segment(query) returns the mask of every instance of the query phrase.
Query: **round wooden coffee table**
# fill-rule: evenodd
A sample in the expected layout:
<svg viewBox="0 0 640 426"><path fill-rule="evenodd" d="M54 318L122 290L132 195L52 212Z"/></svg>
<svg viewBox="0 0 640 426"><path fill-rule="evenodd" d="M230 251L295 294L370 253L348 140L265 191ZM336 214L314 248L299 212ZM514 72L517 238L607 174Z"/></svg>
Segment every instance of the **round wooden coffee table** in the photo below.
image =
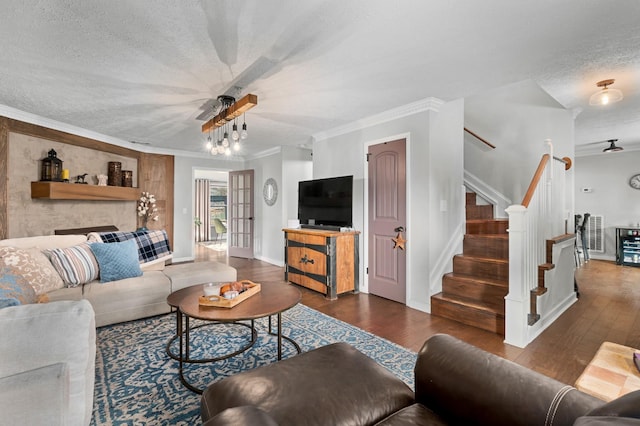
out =
<svg viewBox="0 0 640 426"><path fill-rule="evenodd" d="M257 332L254 326L254 320L268 316L268 333L277 336L277 346L278 360L282 359L282 339L287 340L294 346L298 353L302 352L299 346L293 339L282 335L282 313L299 303L301 296L300 290L289 284L281 282L262 282L261 291L231 308L204 306L199 304L199 297L203 295L202 284L187 287L172 293L167 298L167 303L176 309L176 335L170 339L166 346L166 351L168 355L179 362L179 376L182 383L189 389L197 393L202 393L203 389L199 389L187 382L183 373L183 363L202 363L213 362L229 358L244 352L254 344L257 336ZM231 353L219 357L191 359L190 354L190 331L197 328L218 323L232 323L251 328L251 337L247 345ZM209 323L190 328L191 318L207 321ZM179 339L179 353L173 353L170 348L175 339ZM277 316L277 331L272 333L272 316ZM251 325L238 322L249 320Z"/></svg>

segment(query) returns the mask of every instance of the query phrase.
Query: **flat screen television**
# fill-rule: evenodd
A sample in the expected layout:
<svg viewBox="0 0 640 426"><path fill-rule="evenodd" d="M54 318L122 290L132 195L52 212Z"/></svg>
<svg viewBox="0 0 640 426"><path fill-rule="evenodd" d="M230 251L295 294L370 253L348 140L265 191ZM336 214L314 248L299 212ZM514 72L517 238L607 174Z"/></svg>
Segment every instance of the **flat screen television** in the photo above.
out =
<svg viewBox="0 0 640 426"><path fill-rule="evenodd" d="M337 177L304 181L299 181L298 196L298 218L302 227L307 228L317 227L321 228L326 227L338 228L343 227L352 227L353 223L352 218L353 176Z"/></svg>

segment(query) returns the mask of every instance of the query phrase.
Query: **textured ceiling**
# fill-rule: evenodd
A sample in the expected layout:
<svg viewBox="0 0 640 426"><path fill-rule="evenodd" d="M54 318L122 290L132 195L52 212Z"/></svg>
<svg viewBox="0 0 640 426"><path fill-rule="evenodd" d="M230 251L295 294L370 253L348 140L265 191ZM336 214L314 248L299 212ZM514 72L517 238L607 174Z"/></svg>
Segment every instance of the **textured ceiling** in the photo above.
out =
<svg viewBox="0 0 640 426"><path fill-rule="evenodd" d="M576 145L618 137L620 146L640 145L640 3L636 0L547 0L529 1L497 0L400 1L384 0L231 0L109 0L3 0L0 21L0 104L127 141L147 143L153 147L202 152L204 139L197 118L204 103L224 93L259 95L259 105L246 115L250 134L241 155L251 155L278 145L311 144L312 135L430 96L449 101L492 88L531 78L565 107L576 112ZM614 87L624 91L624 100L605 109L588 106L588 97L597 90L596 81L615 77Z"/></svg>

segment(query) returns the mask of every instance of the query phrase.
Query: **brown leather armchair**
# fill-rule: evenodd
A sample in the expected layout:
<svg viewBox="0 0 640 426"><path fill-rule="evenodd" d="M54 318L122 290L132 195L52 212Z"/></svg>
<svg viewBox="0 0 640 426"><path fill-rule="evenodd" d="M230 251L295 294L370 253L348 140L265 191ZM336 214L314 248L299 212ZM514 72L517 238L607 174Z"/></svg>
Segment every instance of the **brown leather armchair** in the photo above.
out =
<svg viewBox="0 0 640 426"><path fill-rule="evenodd" d="M608 404L562 383L465 343L449 335L435 335L426 341L419 353L415 368L415 393L404 383L374 361L347 344L339 343L322 347L283 361L232 376L209 386L202 395L201 416L206 426L238 425L442 425L446 424L535 425L573 425L575 421L595 420L605 416L635 416L640 405L640 391ZM596 417L585 418L592 413Z"/></svg>

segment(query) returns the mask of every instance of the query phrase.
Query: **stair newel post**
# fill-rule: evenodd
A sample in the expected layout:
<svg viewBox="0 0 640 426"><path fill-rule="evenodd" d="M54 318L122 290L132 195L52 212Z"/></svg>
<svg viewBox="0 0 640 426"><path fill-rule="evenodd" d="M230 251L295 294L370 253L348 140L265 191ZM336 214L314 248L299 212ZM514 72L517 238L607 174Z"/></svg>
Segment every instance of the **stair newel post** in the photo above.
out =
<svg viewBox="0 0 640 426"><path fill-rule="evenodd" d="M527 319L529 307L528 275L526 262L531 256L527 243L528 237L527 208L521 205L512 205L506 209L509 219L509 291L505 299L505 342L518 347L525 347L527 343Z"/></svg>

